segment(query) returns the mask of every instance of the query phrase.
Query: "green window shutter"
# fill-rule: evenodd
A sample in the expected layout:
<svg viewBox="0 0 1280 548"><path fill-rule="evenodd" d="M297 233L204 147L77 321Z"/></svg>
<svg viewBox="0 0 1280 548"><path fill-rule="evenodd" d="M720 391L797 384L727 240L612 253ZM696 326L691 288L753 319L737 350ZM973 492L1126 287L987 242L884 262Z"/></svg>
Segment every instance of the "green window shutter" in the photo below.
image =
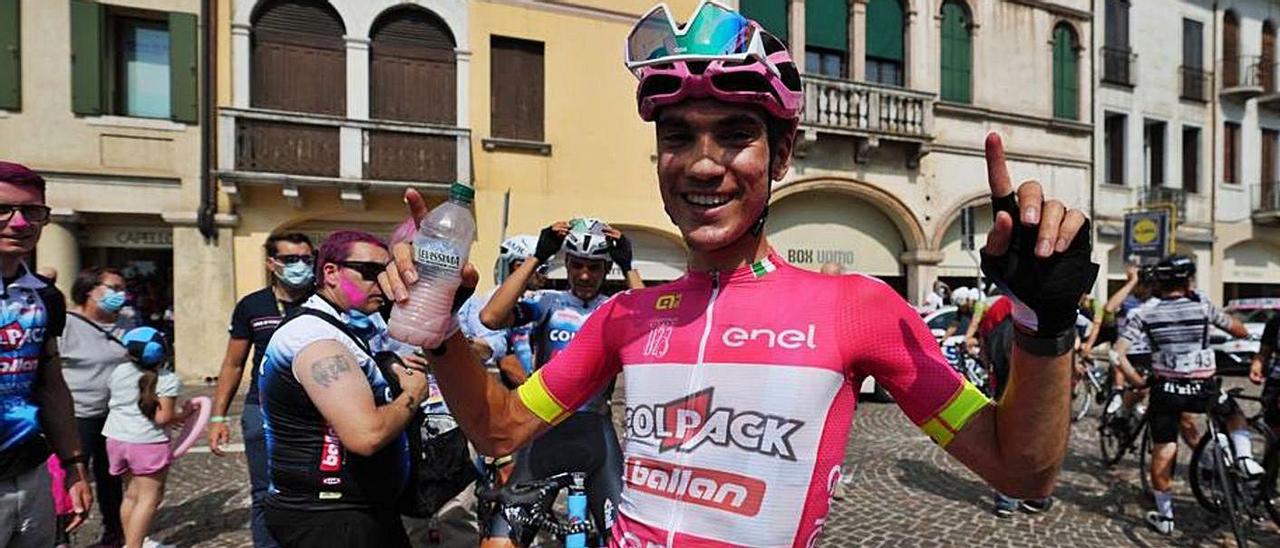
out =
<svg viewBox="0 0 1280 548"><path fill-rule="evenodd" d="M103 110L102 61L101 57L103 17L101 6L96 3L79 0L71 0L72 99L72 111L78 114L101 114Z"/></svg>
<svg viewBox="0 0 1280 548"><path fill-rule="evenodd" d="M807 45L843 52L847 52L849 39L848 28L849 15L847 0L807 0L805 6L806 10L805 21L806 32L805 37Z"/></svg>
<svg viewBox="0 0 1280 548"><path fill-rule="evenodd" d="M17 110L21 108L20 32L19 9L18 0L0 0L0 109Z"/></svg>
<svg viewBox="0 0 1280 548"><path fill-rule="evenodd" d="M741 0L739 12L743 15L757 22L785 44L789 38L789 27L788 4L787 0Z"/></svg>
<svg viewBox="0 0 1280 548"><path fill-rule="evenodd" d="M904 21L905 13L899 0L870 0L867 7L866 24L866 56L902 62L905 58L904 31Z"/></svg>
<svg viewBox="0 0 1280 548"><path fill-rule="evenodd" d="M199 115L198 92L198 37L197 16L192 13L169 13L168 21L170 48L170 84L171 118L179 122L196 123Z"/></svg>
<svg viewBox="0 0 1280 548"><path fill-rule="evenodd" d="M971 58L972 50L968 16L965 8L956 2L950 1L944 4L942 11L941 70L942 75L941 96L943 100L964 103L971 103Z"/></svg>
<svg viewBox="0 0 1280 548"><path fill-rule="evenodd" d="M1060 25L1055 29L1053 50L1054 54L1053 64L1054 98L1054 116L1058 118L1071 119L1078 119L1078 77L1075 36L1067 25Z"/></svg>

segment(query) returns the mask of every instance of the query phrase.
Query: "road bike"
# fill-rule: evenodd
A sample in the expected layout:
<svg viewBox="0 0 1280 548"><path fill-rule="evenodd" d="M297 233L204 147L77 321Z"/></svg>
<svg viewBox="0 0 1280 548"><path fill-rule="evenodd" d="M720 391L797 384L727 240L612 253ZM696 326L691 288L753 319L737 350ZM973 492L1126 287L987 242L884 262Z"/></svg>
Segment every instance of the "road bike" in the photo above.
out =
<svg viewBox="0 0 1280 548"><path fill-rule="evenodd" d="M1114 389L1110 382L1110 368L1101 366L1098 361L1077 352L1077 358L1082 364L1083 372L1079 378L1073 380L1071 400L1072 404L1072 422L1077 422L1086 416L1094 404L1101 405L1106 401Z"/></svg>
<svg viewBox="0 0 1280 548"><path fill-rule="evenodd" d="M1099 421L1099 441L1100 451L1104 465L1109 467L1118 464L1127 452L1134 451L1138 459L1138 468L1142 491L1147 494L1151 493L1148 465L1152 443L1147 413L1144 405L1136 403L1127 415L1120 414L1125 394L1136 390L1129 387L1119 390L1111 389Z"/></svg>
<svg viewBox="0 0 1280 548"><path fill-rule="evenodd" d="M1202 507L1226 519L1239 546L1246 546L1254 520L1269 518L1280 526L1280 499L1277 495L1276 482L1280 459L1280 445L1275 434L1265 423L1262 411L1247 417L1246 421L1256 438L1264 443L1253 443L1253 458L1263 466L1264 474L1260 477L1248 475L1239 464L1239 460L1247 455L1238 455L1225 432L1230 400L1261 401L1258 397L1244 395L1240 387L1220 393L1216 405L1206 413L1207 430L1192 453L1191 460L1190 485L1194 496Z"/></svg>
<svg viewBox="0 0 1280 548"><path fill-rule="evenodd" d="M585 487L585 472L567 472L545 478L506 485L500 488L482 488L477 490L480 516L502 515L510 524L518 524L524 527L523 536L530 539L540 530L556 536L568 548L582 548L602 545L605 534L596 531L587 511L587 497ZM553 506L561 490L567 490L567 507L566 518L562 519L557 516Z"/></svg>

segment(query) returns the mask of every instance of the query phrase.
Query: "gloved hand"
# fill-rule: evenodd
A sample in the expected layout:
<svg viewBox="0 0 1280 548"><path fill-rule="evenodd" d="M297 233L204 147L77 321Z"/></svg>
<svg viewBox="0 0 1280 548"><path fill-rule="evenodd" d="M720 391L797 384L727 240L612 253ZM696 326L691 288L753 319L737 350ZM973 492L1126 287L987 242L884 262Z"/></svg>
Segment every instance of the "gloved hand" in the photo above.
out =
<svg viewBox="0 0 1280 548"><path fill-rule="evenodd" d="M609 237L609 254L612 261L617 265L624 274L632 269L633 257L633 252L630 240L624 235L619 235L617 238Z"/></svg>
<svg viewBox="0 0 1280 548"><path fill-rule="evenodd" d="M553 226L548 226L541 230L535 251L534 256L540 263L545 264L557 253L559 252L563 244L565 237L564 233L556 230Z"/></svg>
<svg viewBox="0 0 1280 548"><path fill-rule="evenodd" d="M992 200L993 212L1005 211L1014 219L1012 236L1007 252L998 256L982 251L981 266L983 273L1010 296L1014 303L1014 321L1023 328L1043 337L1055 336L1074 327L1079 298L1093 286L1099 266L1091 261L1090 221L1086 220L1066 250L1044 258L1036 257L1037 228L1021 223L1016 195L1012 193Z"/></svg>

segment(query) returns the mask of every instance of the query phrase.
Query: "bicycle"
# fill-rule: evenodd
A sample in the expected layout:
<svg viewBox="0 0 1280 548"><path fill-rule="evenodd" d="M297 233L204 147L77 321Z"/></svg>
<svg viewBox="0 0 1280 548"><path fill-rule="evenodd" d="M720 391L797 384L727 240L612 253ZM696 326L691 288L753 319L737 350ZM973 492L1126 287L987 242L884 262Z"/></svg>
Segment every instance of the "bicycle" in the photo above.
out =
<svg viewBox="0 0 1280 548"><path fill-rule="evenodd" d="M499 513L510 523L525 526L524 537L531 538L539 531L546 531L561 540L566 548L582 548L602 545L604 535L598 534L587 512L587 497L585 488L586 474L581 472L559 473L546 478L507 485L497 489L487 488L477 490L477 498L480 506L478 514L486 518ZM553 506L560 491L567 489L568 520L561 520L554 515Z"/></svg>
<svg viewBox="0 0 1280 548"><path fill-rule="evenodd" d="M1275 434L1265 423L1262 410L1245 419L1252 430L1260 434L1264 442L1261 449L1254 443L1254 458L1263 464L1264 474L1261 478L1250 477L1236 465L1238 459L1233 445L1222 431L1225 426L1226 416L1212 409L1207 414L1206 423L1208 428L1192 453L1191 460L1190 484L1193 494L1200 505L1214 514L1225 514L1238 545L1246 546L1253 520L1266 516L1280 526L1280 498L1277 494L1276 484L1280 459L1280 442ZM1260 402L1260 398L1242 394L1243 388L1234 388L1220 394L1218 402L1223 403L1230 399ZM1212 467L1204 466L1206 459L1212 462ZM1260 451L1262 459L1256 459Z"/></svg>
<svg viewBox="0 0 1280 548"><path fill-rule="evenodd" d="M1148 465L1152 444L1148 418L1145 407L1136 403L1128 417L1117 416L1122 405L1124 394L1138 389L1127 387L1119 390L1111 388L1099 420L1099 443L1101 456L1105 466L1110 467L1119 463L1127 452L1136 450L1142 493L1151 494L1150 480Z"/></svg>
<svg viewBox="0 0 1280 548"><path fill-rule="evenodd" d="M1084 373L1080 378L1073 381L1071 398L1072 404L1072 422L1077 422L1086 416L1094 403L1100 405L1105 402L1110 394L1114 389L1110 384L1109 368L1104 368L1099 365L1098 361L1087 356L1079 355L1078 358L1083 364Z"/></svg>

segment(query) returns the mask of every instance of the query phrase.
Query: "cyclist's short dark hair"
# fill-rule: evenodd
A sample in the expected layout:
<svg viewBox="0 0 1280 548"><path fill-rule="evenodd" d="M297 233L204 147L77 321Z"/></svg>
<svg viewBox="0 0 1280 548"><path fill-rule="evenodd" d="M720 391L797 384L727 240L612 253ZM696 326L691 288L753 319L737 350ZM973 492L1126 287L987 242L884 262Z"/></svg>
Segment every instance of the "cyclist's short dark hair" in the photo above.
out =
<svg viewBox="0 0 1280 548"><path fill-rule="evenodd" d="M269 258L275 257L278 254L277 243L281 241L297 244L306 244L314 255L316 249L315 246L307 235L300 232L286 232L284 233L274 233L268 237L264 244L264 248Z"/></svg>
<svg viewBox="0 0 1280 548"><path fill-rule="evenodd" d="M74 281L71 290L71 294L72 302L77 305L83 305L86 303L89 293L101 283L102 278L106 275L115 275L123 278L122 272L116 268L106 267L90 267L81 270Z"/></svg>
<svg viewBox="0 0 1280 548"><path fill-rule="evenodd" d="M44 178L34 171L21 164L10 162L0 160L0 182L5 182L17 186L26 186L34 188L39 191L43 197L45 195L46 187L46 183Z"/></svg>

